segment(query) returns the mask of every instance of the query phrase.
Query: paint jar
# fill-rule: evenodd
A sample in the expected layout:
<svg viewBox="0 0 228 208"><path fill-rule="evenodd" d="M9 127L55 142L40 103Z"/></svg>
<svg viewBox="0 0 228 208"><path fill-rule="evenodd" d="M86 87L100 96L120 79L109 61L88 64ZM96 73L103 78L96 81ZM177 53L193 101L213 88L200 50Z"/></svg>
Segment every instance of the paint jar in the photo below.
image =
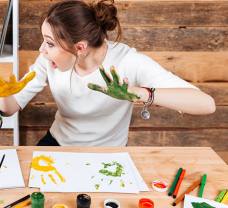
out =
<svg viewBox="0 0 228 208"><path fill-rule="evenodd" d="M91 202L91 197L89 195L85 194L80 194L77 196L76 205L77 203L77 208L90 208Z"/></svg>
<svg viewBox="0 0 228 208"><path fill-rule="evenodd" d="M33 192L31 195L31 200L32 208L44 208L44 203L45 199L44 194L43 194L40 192Z"/></svg>
<svg viewBox="0 0 228 208"><path fill-rule="evenodd" d="M114 199L106 199L104 202L104 208L120 208L120 202Z"/></svg>
<svg viewBox="0 0 228 208"><path fill-rule="evenodd" d="M140 199L138 204L138 208L154 208L154 204L153 201L147 198L144 198Z"/></svg>

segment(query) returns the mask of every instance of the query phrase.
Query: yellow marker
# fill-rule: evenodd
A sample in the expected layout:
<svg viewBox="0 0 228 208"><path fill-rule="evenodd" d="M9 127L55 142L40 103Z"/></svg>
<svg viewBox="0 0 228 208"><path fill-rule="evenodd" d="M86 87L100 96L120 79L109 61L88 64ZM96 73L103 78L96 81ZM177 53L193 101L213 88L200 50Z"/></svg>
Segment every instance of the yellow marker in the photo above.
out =
<svg viewBox="0 0 228 208"><path fill-rule="evenodd" d="M17 93L21 91L27 84L29 82L34 78L36 74L35 71L31 71L33 72L28 73L21 81L17 82L15 75L11 75L9 79L9 81L6 81L0 77L0 97L6 97Z"/></svg>
<svg viewBox="0 0 228 208"><path fill-rule="evenodd" d="M52 208L67 208L69 207L64 204L54 204L56 205L52 206Z"/></svg>
<svg viewBox="0 0 228 208"><path fill-rule="evenodd" d="M22 208L30 204L31 204L31 199L30 198L14 206L14 208Z"/></svg>
<svg viewBox="0 0 228 208"><path fill-rule="evenodd" d="M221 202L222 203L228 202L228 191L227 191Z"/></svg>

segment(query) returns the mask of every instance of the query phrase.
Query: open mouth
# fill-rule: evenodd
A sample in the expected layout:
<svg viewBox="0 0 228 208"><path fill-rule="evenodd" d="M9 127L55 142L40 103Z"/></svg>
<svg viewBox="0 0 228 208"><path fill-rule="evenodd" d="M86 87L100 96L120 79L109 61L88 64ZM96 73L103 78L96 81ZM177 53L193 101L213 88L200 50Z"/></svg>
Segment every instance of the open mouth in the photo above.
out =
<svg viewBox="0 0 228 208"><path fill-rule="evenodd" d="M57 68L57 66L55 62L54 61L50 61L52 68L55 68L53 69Z"/></svg>

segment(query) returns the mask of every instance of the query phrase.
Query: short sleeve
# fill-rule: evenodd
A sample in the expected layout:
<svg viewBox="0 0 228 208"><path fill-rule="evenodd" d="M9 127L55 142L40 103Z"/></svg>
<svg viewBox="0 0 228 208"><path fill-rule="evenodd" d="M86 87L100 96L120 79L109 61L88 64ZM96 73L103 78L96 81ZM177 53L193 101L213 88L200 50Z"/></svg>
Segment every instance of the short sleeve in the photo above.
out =
<svg viewBox="0 0 228 208"><path fill-rule="evenodd" d="M33 80L32 80L18 93L14 95L14 97L16 100L16 101L22 110L32 98L39 92L43 90L43 89L47 84L47 71L45 66L46 62L46 59L41 55L39 55L34 64L30 66L29 71L29 72L34 71L36 72L36 75Z"/></svg>
<svg viewBox="0 0 228 208"><path fill-rule="evenodd" d="M165 69L158 63L151 58L143 54L136 52L135 57L137 61L137 79L136 77L137 85L140 86L150 87L159 88L189 88L200 89L195 86L191 84L170 72Z"/></svg>

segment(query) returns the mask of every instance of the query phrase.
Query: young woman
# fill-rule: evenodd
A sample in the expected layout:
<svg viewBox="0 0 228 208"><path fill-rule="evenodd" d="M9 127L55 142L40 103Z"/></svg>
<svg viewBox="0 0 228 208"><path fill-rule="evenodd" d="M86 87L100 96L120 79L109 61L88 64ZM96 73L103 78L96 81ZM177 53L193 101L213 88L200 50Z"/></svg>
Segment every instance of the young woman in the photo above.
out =
<svg viewBox="0 0 228 208"><path fill-rule="evenodd" d="M69 0L57 3L50 8L43 22L41 29L44 40L40 48L40 54L30 71L36 71L36 76L20 93L0 99L0 110L7 115L11 115L19 110L24 108L29 101L49 83L50 88L58 108L53 124L45 137L37 145L67 145L90 146L123 146L127 144L128 130L134 102L141 102L145 105L153 104L190 114L209 114L215 112L215 104L213 98L201 91L196 87L167 71L152 59L130 47L118 41L121 34L120 24L117 15L117 9L111 0L103 0L96 3L86 3L82 1ZM107 33L117 29L117 40L113 42L108 41ZM144 111L146 118L148 113Z"/></svg>

